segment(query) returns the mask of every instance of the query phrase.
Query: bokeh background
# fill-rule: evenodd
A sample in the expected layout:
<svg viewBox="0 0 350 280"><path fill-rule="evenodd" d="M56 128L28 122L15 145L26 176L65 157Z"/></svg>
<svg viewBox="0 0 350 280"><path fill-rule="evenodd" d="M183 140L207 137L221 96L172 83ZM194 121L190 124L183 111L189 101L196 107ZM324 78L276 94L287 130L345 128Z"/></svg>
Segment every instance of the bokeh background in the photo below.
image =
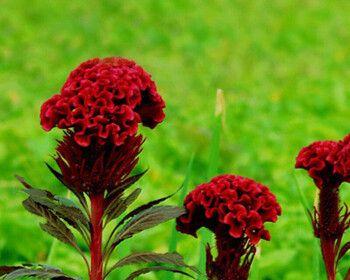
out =
<svg viewBox="0 0 350 280"><path fill-rule="evenodd" d="M261 242L260 251L253 265L251 279L324 279L317 248L297 190L297 181L311 208L315 187L303 171L294 171L294 159L300 148L315 140L339 139L349 132L350 62L350 1L237 1L227 0L205 1L182 0L170 1L145 0L115 1L34 1L2 0L0 15L0 264L14 264L25 262L48 262L62 268L67 272L85 278L83 264L78 255L65 245L58 244L52 245L53 239L39 230L40 220L25 212L20 203L25 197L13 174L20 174L35 186L48 188L61 195L67 195L65 190L49 173L43 162L52 162L56 139L60 137L60 132L45 133L39 125L39 110L42 102L59 90L69 72L81 62L93 57L122 56L134 59L151 73L167 103L166 120L154 131L144 129L147 139L138 169L150 168L147 174L139 183L143 189L142 202L173 192L182 184L191 154L196 153L189 188L207 179L213 143L215 96L216 89L221 88L225 92L226 114L219 147L218 172L238 174L253 178L271 187L283 208L283 215L276 224L269 225L272 237L271 242ZM174 223L170 222L139 236L116 254L123 255L123 251L150 250L166 252ZM197 265L199 242L190 236L180 236L178 250L190 264ZM349 203L348 186L342 186L342 194ZM154 274L139 279L157 279ZM116 273L109 279L122 279ZM170 202L178 203L178 195ZM349 263L347 258L342 265Z"/></svg>

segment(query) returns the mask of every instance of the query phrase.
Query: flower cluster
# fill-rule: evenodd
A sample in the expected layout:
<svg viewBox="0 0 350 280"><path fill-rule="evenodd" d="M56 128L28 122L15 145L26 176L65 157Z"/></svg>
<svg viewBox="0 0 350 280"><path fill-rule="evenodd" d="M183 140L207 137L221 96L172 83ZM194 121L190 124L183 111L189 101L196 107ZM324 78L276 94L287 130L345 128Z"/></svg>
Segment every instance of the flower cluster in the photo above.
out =
<svg viewBox="0 0 350 280"><path fill-rule="evenodd" d="M327 185L338 186L343 182L349 180L350 170L350 136L346 136L343 141L317 141L306 147L302 148L297 157L295 167L307 170L310 176L314 181L317 187L321 188Z"/></svg>
<svg viewBox="0 0 350 280"><path fill-rule="evenodd" d="M53 96L42 105L41 112L41 123L43 128L48 131L55 127L62 129L72 129L74 133L74 139L80 146L89 146L94 139L101 144L112 142L116 145L121 145L130 137L137 133L139 122L148 127L153 128L164 119L164 111L165 103L157 91L156 86L147 72L133 61L121 58L110 58L100 59L96 58L86 61L71 72L60 93Z"/></svg>
<svg viewBox="0 0 350 280"><path fill-rule="evenodd" d="M197 230L202 227L206 227L215 233L221 235L228 235L236 239L247 237L251 244L257 244L261 238L267 240L271 239L269 233L264 226L264 222L275 222L281 213L281 207L277 202L275 196L271 193L267 187L250 179L233 175L222 175L214 178L208 183L201 184L186 196L184 203L187 213L177 219L177 229L184 233L196 236Z"/></svg>

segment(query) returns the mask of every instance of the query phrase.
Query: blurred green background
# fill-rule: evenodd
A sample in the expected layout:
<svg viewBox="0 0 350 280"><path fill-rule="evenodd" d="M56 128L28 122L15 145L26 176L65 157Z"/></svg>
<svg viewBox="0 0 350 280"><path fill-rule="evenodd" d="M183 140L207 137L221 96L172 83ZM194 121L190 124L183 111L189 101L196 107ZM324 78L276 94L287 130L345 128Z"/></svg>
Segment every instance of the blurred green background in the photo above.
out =
<svg viewBox="0 0 350 280"><path fill-rule="evenodd" d="M42 102L59 90L69 72L81 62L93 57L122 56L134 59L151 73L167 103L166 119L155 131L143 130L147 137L139 169L149 168L149 172L140 182L144 190L142 202L173 192L182 184L191 154L196 152L190 188L206 180L213 134L213 117L216 89L221 87L225 91L226 107L225 123L220 143L219 172L238 174L253 178L271 187L283 208L283 214L276 224L270 224L272 240L261 244L259 253L252 267L252 279L324 279L324 275L316 276L321 265L317 265L318 250L297 192L295 176L308 201L312 205L315 188L303 171L293 171L294 159L300 148L315 140L339 139L349 132L350 47L350 1L191 1L187 0L167 1L136 0L122 1L32 1L2 0L0 15L0 263L46 262L53 239L39 230L38 219L24 211L21 202L25 197L18 182L14 181L14 174L20 174L36 186L49 188L56 193L66 195L65 189L56 182L44 165L45 161L52 162L56 138L60 137L60 131L45 133L40 127L38 114ZM167 250L173 222L168 223L139 236L127 244L131 251L152 250L163 252ZM57 244L49 256L49 262L75 275L85 277L83 264L78 255L65 245ZM181 236L178 250L190 264L197 264L199 242L190 236ZM344 199L350 202L350 197L344 185ZM156 279L153 274L139 279ZM178 203L178 197L173 197L172 203ZM120 279L117 274L110 279ZM350 263L348 258L342 264Z"/></svg>

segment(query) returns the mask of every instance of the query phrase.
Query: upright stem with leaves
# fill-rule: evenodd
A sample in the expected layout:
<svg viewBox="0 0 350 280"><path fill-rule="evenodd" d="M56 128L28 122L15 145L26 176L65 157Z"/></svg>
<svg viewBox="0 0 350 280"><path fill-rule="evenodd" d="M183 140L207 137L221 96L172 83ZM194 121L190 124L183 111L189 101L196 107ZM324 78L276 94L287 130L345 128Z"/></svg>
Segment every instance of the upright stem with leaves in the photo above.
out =
<svg viewBox="0 0 350 280"><path fill-rule="evenodd" d="M66 131L63 139L58 142L55 158L59 171L48 165L50 170L62 184L72 192L80 203L80 207L75 201L61 198L48 191L34 188L20 178L29 197L23 203L28 211L44 218L46 222L40 225L42 229L57 239L76 249L86 264L90 280L104 280L115 270L127 265L143 263L148 265L130 274L126 279L131 280L141 275L153 271L165 270L190 276L182 268L194 269L184 263L181 256L175 252L165 253L142 252L129 255L111 265L111 258L114 251L121 243L137 234L183 214L185 209L174 206L164 206L158 205L171 196L154 200L129 212L130 205L137 199L141 192L139 188L130 191L131 186L145 174L132 174L142 149L143 137L137 133L139 124L153 128L163 121L165 102L157 91L156 85L147 72L133 61L116 57L87 60L70 73L59 94L55 94L42 105L40 117L42 126L47 131L57 127ZM79 233L89 249L90 261L83 250L81 249L74 233ZM103 243L106 226L111 227L111 233ZM26 274L21 271L22 275L34 275L33 268ZM21 267L17 269L27 269L27 267ZM47 269L48 276L52 276Z"/></svg>

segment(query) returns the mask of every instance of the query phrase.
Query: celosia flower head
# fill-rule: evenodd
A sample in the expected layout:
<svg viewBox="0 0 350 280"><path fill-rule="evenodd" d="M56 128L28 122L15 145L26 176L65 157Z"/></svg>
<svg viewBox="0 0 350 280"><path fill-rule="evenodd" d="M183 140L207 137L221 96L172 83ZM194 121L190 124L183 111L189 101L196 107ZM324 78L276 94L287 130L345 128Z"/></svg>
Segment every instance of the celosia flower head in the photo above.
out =
<svg viewBox="0 0 350 280"><path fill-rule="evenodd" d="M296 163L295 168L301 168L307 170L310 176L314 181L317 187L321 188L325 185L330 183L333 185L339 185L342 180L342 174L335 171L334 166L338 156L339 151L341 150L342 144L338 142L334 141L317 141L306 147L302 148L298 155L296 159ZM340 171L340 165L339 168Z"/></svg>
<svg viewBox="0 0 350 280"><path fill-rule="evenodd" d="M231 175L221 175L212 179L209 183L205 183L198 186L191 192L187 196L184 203L187 213L177 219L177 229L183 233L190 234L195 236L198 229L205 227L214 232L217 236L229 236L236 239L243 238L247 238L251 244L257 244L261 239L270 240L269 232L264 227L265 222L275 222L281 213L281 208L275 197L267 187L250 179L239 176Z"/></svg>
<svg viewBox="0 0 350 280"><path fill-rule="evenodd" d="M74 133L74 139L81 146L88 146L94 141L103 144L107 142L112 142L116 145L121 145L130 137L137 133L139 122L148 127L153 128L163 120L165 115L163 111L165 104L162 98L157 91L156 86L147 72L133 61L121 58L114 57L102 59L97 58L86 61L73 70L68 77L59 94L54 95L41 106L41 123L43 128L48 131L55 127L62 129L71 129Z"/></svg>

